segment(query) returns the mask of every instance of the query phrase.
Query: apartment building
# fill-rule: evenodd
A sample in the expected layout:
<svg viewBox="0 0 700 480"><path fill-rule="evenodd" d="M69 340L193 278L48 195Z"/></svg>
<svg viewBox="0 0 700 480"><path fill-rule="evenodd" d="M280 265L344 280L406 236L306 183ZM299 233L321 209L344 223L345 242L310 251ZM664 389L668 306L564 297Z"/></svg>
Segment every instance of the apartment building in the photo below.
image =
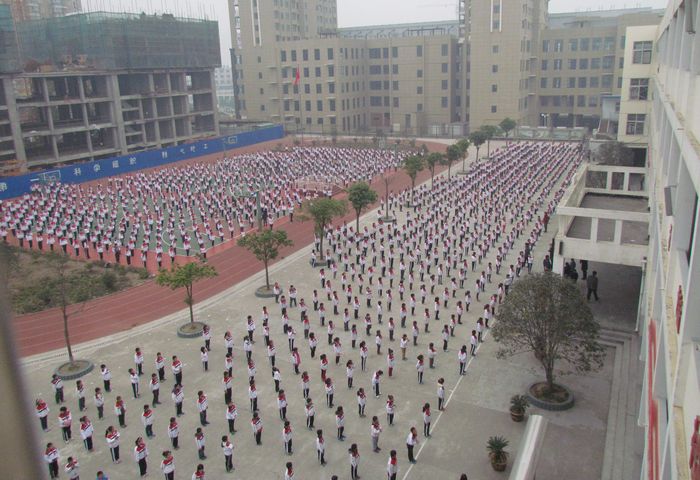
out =
<svg viewBox="0 0 700 480"><path fill-rule="evenodd" d="M0 0L0 4L5 4L11 7L13 17L17 22L21 22L31 20L37 20L45 18L52 18L82 12L82 7L81 0Z"/></svg>
<svg viewBox="0 0 700 480"><path fill-rule="evenodd" d="M497 124L507 116L524 125L599 127L602 96L621 93L625 29L629 26L658 24L661 12L646 8L548 15L546 0L524 0L516 5L504 0L459 0L459 20L453 21L343 28L336 28L335 2L232 0L231 17L233 44L232 55L234 87L239 115L244 118L284 123L291 132L300 129L317 132L387 131L409 134L462 134L483 124ZM296 86L296 68L301 72Z"/></svg>
<svg viewBox="0 0 700 480"><path fill-rule="evenodd" d="M17 41L9 45L10 50L0 53L0 166L5 173L126 154L146 149L168 147L219 134L213 69L220 65L217 24L211 21L176 18L170 15L87 13L18 23L0 24L0 28L7 28Z"/></svg>

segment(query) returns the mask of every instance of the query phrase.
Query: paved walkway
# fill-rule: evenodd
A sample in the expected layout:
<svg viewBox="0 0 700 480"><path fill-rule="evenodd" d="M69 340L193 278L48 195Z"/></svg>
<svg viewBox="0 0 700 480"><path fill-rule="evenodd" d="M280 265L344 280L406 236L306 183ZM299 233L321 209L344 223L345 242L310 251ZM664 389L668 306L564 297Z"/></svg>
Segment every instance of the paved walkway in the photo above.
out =
<svg viewBox="0 0 700 480"><path fill-rule="evenodd" d="M81 462L83 475L89 477L100 467L115 479L137 478L137 468L132 456L134 438L144 433L138 417L142 406L151 399L147 392L138 401L132 398L126 370L132 366L133 348L140 345L146 356L145 373L151 373L154 353L161 350L167 358L176 353L184 362L185 416L180 418L180 449L175 453L177 478L189 478L198 462L193 436L198 420L195 407L195 392L202 388L209 396L211 426L207 426L207 477L283 479L284 463L293 461L297 478L327 480L334 473L342 479L349 479L347 448L357 442L361 454L359 474L368 479L383 479L389 450L398 450L400 480L457 479L463 471L476 480L504 479L506 474L492 471L484 445L490 435L505 435L510 441L511 463L526 425L511 422L508 412L508 399L542 374L531 355L504 360L495 359L496 346L486 332L485 340L469 364L467 376L457 376L456 351L461 344L468 344L469 329L481 312L477 307L464 315L465 326L459 327L447 353L439 352L434 370L426 369L424 385L415 382L415 356L426 349L428 342L441 343L439 328L431 328L431 334L421 334L418 347L409 347L407 362L398 360L394 378L382 380L382 397L375 399L370 393L367 403L367 418L358 419L354 390L346 389L344 361L348 358L359 361L356 350L350 349L348 334L338 330L346 351L340 366L333 365L331 349L321 340L318 353L330 354L329 374L336 382L336 404L345 406L347 442L336 441L333 409L326 408L318 371L318 361L309 359L306 344L301 338L302 369L311 372L311 395L316 406L316 428L324 429L328 466L320 467L316 460L315 433L305 429L300 385L288 361L286 338L280 330L275 303L252 296L261 279L261 273L197 305L196 314L212 324L213 338L209 373L203 373L199 357L200 339L185 340L176 338L174 327L188 316L183 309L151 324L75 347L77 356L109 364L113 374L113 392L106 396L105 420L97 421L92 401L88 400L88 414L95 424L96 451L87 454L78 438L65 445L56 426L57 406L49 400L52 431L39 437L44 441L56 442L63 459L72 454ZM575 411L546 414L552 423L547 435L546 449L556 455L542 455L538 478L584 480L599 478L605 434L605 419L610 392L608 366L602 373L566 378L578 397ZM244 332L242 320L247 313L255 315L266 304L274 317L272 335L278 350L277 357L289 403L288 416L294 429L294 455L284 456L281 437L282 424L277 415L276 398L261 341L255 345L254 356L258 370L259 407L264 425L263 446L255 446L251 435L244 359L240 340ZM221 337L225 329L232 329L235 341L233 398L238 407L237 433L233 436L235 473L226 475L218 441L226 431L220 376L223 364L223 347ZM271 277L287 287L292 282L304 298L318 285L317 272L307 264L310 247L306 247L279 261L271 270ZM150 450L149 473L157 478L161 451L169 447L166 429L167 419L175 412L168 394L173 382L169 370L161 387L162 405L155 410L155 438L147 441ZM112 465L103 437L105 426L117 423L112 408L117 393L127 399L127 427L122 429L122 464ZM49 372L59 361L51 354L28 358L24 367L31 394L50 400ZM369 393L371 371L387 367L384 355L379 356L371 349L366 372L355 371L355 388L364 387ZM405 439L411 425L419 429L418 464L411 466L406 459ZM377 415L384 429L380 439L381 454L370 453L369 425L372 415ZM433 405L433 436L427 440L422 434L421 406L427 401ZM448 400L446 412L436 411L436 380L445 377ZM541 270L541 261L554 233L551 229L538 243L535 252L535 270ZM383 408L388 394L396 398L395 426L388 426ZM66 402L76 420L79 416L73 382L66 382ZM83 378L88 393L102 384L98 373L94 372ZM312 327L324 341L325 333L312 313ZM363 217L364 225L376 218L375 211ZM298 324L297 310L292 311L292 324ZM489 290L504 276L496 274ZM521 237L514 247L517 252L525 239ZM32 417L32 424L38 429L38 421ZM397 342L387 345L397 349Z"/></svg>
<svg viewBox="0 0 700 480"><path fill-rule="evenodd" d="M183 306L183 291L175 291L159 286L152 280L145 284L90 301L83 305L71 306L70 326L71 340L75 344L95 339L144 324L180 310ZM216 278L204 280L195 284L194 297L196 302L200 302L251 276L262 268L260 263L252 254L238 246L226 244L211 249L207 256L219 274ZM17 343L22 356L32 355L64 347L62 317L59 309L55 308L38 313L16 316L14 322ZM276 222L275 227L285 230L294 245L281 251L280 260L313 241L313 222L289 222L287 217ZM390 190L396 192L410 187L410 179L402 170L391 174ZM370 184L382 197L385 188L383 178L377 177ZM419 173L418 183L430 178L428 170ZM433 150L444 150L444 144L427 144ZM349 222L354 220L354 212L352 211L341 220ZM263 144L266 149L281 142L277 141ZM221 158L219 154L206 159L212 161ZM345 198L347 194L341 193L335 198Z"/></svg>

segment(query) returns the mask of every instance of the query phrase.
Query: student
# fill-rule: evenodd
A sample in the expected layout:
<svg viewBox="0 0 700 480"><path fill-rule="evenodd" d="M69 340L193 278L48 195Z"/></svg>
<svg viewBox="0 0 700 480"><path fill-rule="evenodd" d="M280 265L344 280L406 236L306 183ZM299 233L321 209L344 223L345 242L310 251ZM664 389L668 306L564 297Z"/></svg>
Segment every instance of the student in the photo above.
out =
<svg viewBox="0 0 700 480"><path fill-rule="evenodd" d="M135 440L134 457L136 462L139 468L139 472L141 477L147 476L147 463L148 451L147 447L142 438L143 437L139 437Z"/></svg>
<svg viewBox="0 0 700 480"><path fill-rule="evenodd" d="M337 435L338 441L345 441L344 428L345 423L343 407L339 406L336 410L335 414L336 418Z"/></svg>
<svg viewBox="0 0 700 480"><path fill-rule="evenodd" d="M357 480L360 478L358 474L359 460L360 455L359 454L357 444L352 444L349 450L348 449L349 454L349 458L351 469L351 480Z"/></svg>
<svg viewBox="0 0 700 480"><path fill-rule="evenodd" d="M72 416L70 412L66 406L62 406L59 413L58 418L58 422L62 432L62 436L65 443L69 443L72 437L72 431L71 427L72 423Z"/></svg>
<svg viewBox="0 0 700 480"><path fill-rule="evenodd" d="M234 448L233 444L230 442L228 436L224 435L221 440L221 446L223 451L225 462L225 468L227 473L231 473L234 469L232 461L232 457Z"/></svg>
<svg viewBox="0 0 700 480"><path fill-rule="evenodd" d="M52 443L47 443L46 448L44 454L44 459L46 462L48 467L49 473L51 479L55 479L59 477L59 465L58 467L59 454L58 450L54 447Z"/></svg>
<svg viewBox="0 0 700 480"><path fill-rule="evenodd" d="M153 412L148 405L143 405L143 412L141 416L143 425L144 425L147 438L155 437L155 434L153 432L153 427L154 417Z"/></svg>
<svg viewBox="0 0 700 480"><path fill-rule="evenodd" d="M293 466L292 462L287 462L285 466L284 476L284 480L294 480L294 475ZM313 263L315 263L315 260L313 260Z"/></svg>
<svg viewBox="0 0 700 480"><path fill-rule="evenodd" d="M390 394L387 398L386 405L385 407L387 415L387 419L389 426L393 426L395 410L394 397Z"/></svg>
<svg viewBox="0 0 700 480"><path fill-rule="evenodd" d="M286 455L293 455L292 446L292 430L290 422L287 420L285 420L282 432L282 437L284 445L284 450Z"/></svg>
<svg viewBox="0 0 700 480"><path fill-rule="evenodd" d="M228 425L229 433L233 434L237 431L235 428L235 421L237 417L237 410L236 406L233 402L229 402L227 406L226 417Z"/></svg>
<svg viewBox="0 0 700 480"><path fill-rule="evenodd" d="M205 454L205 436L203 431L201 427L197 427L194 436L195 442L197 449L198 453L198 457L200 460L204 460L207 458Z"/></svg>
<svg viewBox="0 0 700 480"><path fill-rule="evenodd" d="M116 428L109 426L105 432L105 436L106 442L110 451L111 456L113 463L120 463L120 458L119 445L120 435Z"/></svg>
<svg viewBox="0 0 700 480"><path fill-rule="evenodd" d="M175 469L174 458L169 450L167 450L162 452L163 459L160 466L166 480L174 480Z"/></svg>
<svg viewBox="0 0 700 480"><path fill-rule="evenodd" d="M437 384L438 409L439 411L443 411L446 409L444 408L445 402L445 396L444 377L443 379L442 377L438 379Z"/></svg>
<svg viewBox="0 0 700 480"><path fill-rule="evenodd" d="M379 446L379 437L382 431L382 429L377 416L372 416L372 422L370 426L370 433L372 444L373 452L378 453L381 449Z"/></svg>
<svg viewBox="0 0 700 480"><path fill-rule="evenodd" d="M179 449L179 426L177 422L175 417L170 417L168 429L168 435L171 441L171 443L174 449L177 450Z"/></svg>
<svg viewBox="0 0 700 480"><path fill-rule="evenodd" d="M387 463L387 480L396 480L396 478L398 473L397 454L396 450L390 450L390 456Z"/></svg>
<svg viewBox="0 0 700 480"><path fill-rule="evenodd" d="M418 438L417 431L415 427L411 427L410 431L407 437L406 442L408 454L408 459L410 463L415 464L416 462L414 455L414 449L418 443Z"/></svg>
<svg viewBox="0 0 700 480"><path fill-rule="evenodd" d="M323 433L321 429L316 431L317 435L316 442L317 456L318 460L321 466L326 466L325 455L325 441L323 437Z"/></svg>
<svg viewBox="0 0 700 480"><path fill-rule="evenodd" d="M68 479L75 480L79 480L79 462L72 457L68 457L66 465L64 466L64 470L68 477Z"/></svg>
<svg viewBox="0 0 700 480"><path fill-rule="evenodd" d="M361 417L361 418L365 416L364 409L365 411L366 401L366 395L363 388L359 388L357 392L358 412L359 417Z"/></svg>
<svg viewBox="0 0 700 480"><path fill-rule="evenodd" d="M306 398L305 412L306 418L306 425L309 430L312 430L314 427L315 413L315 409L311 398Z"/></svg>
<svg viewBox="0 0 700 480"><path fill-rule="evenodd" d="M259 416L258 412L254 412L253 417L251 421L254 438L257 446L262 445L262 440L261 442L263 426L261 418Z"/></svg>
<svg viewBox="0 0 700 480"><path fill-rule="evenodd" d="M38 418L39 418L41 427L44 432L49 432L48 423L48 419L49 409L46 403L41 398L37 398L35 402L35 411Z"/></svg>
<svg viewBox="0 0 700 480"><path fill-rule="evenodd" d="M430 435L431 417L430 405L429 403L425 403L422 409L424 426L424 436L429 439Z"/></svg>
<svg viewBox="0 0 700 480"><path fill-rule="evenodd" d="M84 445L87 451L90 452L93 450L93 439L94 429L90 421L87 416L82 416L80 419L80 430L81 438L83 439Z"/></svg>

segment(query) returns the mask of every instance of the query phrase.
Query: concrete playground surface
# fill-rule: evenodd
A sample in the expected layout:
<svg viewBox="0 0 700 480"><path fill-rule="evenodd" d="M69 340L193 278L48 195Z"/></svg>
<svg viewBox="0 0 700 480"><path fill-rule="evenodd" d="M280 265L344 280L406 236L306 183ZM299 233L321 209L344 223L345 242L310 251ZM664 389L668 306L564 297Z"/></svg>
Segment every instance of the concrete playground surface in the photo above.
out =
<svg viewBox="0 0 700 480"><path fill-rule="evenodd" d="M180 449L175 452L176 478L190 478L199 462L193 434L199 423L195 401L198 389L207 392L209 403L205 466L208 479L283 479L285 462L293 461L296 479L350 478L348 448L357 442L360 454L359 474L366 479L384 479L390 449L398 451L400 479L457 479L466 472L471 480L507 479L526 423L513 423L508 412L510 398L543 375L534 358L528 354L504 360L496 359L497 347L487 331L476 357L471 358L466 376L458 376L457 350L467 344L481 310L476 302L456 330L447 353L443 353L440 332L443 322L431 322L431 333L420 335L417 347L409 346L406 361L401 361L397 339L405 332L397 323L395 342L385 341L381 356L376 354L372 337L365 337L361 321L357 321L360 340L367 340L370 352L365 373L360 371L359 351L350 348L350 334L335 328L344 346L340 365L335 365L332 348L326 344L326 331L313 311L309 312L312 329L320 341L316 359L310 359L296 309L290 309L290 322L298 332L296 343L302 355L301 371L309 371L311 392L316 408L315 428L324 429L327 466L321 467L316 459L315 432L306 429L300 380L293 371L275 299L259 299L252 294L264 280L264 271L195 306L196 318L211 325L212 343L207 374L200 363L201 339L178 339L175 327L189 319L185 309L152 323L75 347L75 357L107 364L113 373L112 392L105 394L105 419L99 422L91 396L95 387L103 387L98 368L84 378L87 412L95 428L95 450L88 454L80 439L75 381L65 381L66 403L73 415L73 440L65 445L57 424L58 406L54 403L49 379L54 367L66 359L62 350L26 358L24 368L31 399L41 397L48 402L51 432L37 434L43 446L50 441L59 448L62 466L69 455L78 459L83 477L92 478L97 470L104 470L112 480L138 478L138 468L133 458L134 439L146 436L139 417L143 406L151 401L148 384L156 352L161 351L166 358L166 381L161 383L161 404L155 409L154 438L146 439L150 477L160 478L161 451L172 449L167 434L168 419L176 413L169 394L174 381L168 365L172 354L184 361L185 416L180 417ZM532 407L528 413L543 414L550 422L538 468L538 480L601 478L612 378L612 351L600 373L566 376L560 380L573 390L578 404L568 412L544 412ZM239 413L233 437L235 472L226 474L220 444L221 436L228 433L221 381L224 364L223 333L231 329L234 338L233 399ZM262 338L259 316L264 304L270 312L271 337L277 348L277 361L289 404L287 416L294 430L292 456L285 455L274 387ZM270 278L286 288L292 283L309 304L313 290L318 288L318 271L309 266L310 245L275 264L270 271ZM247 314L254 316L257 326L253 357L256 363L259 411L264 425L262 446L256 446L251 431L247 373L242 345ZM320 378L318 355L323 352L329 356L328 374L336 383L335 406L344 406L346 441L336 440L335 409L327 408ZM121 395L127 403L126 428L120 428L122 463L113 465L104 437L106 427L118 424L113 408L116 395ZM485 445L491 435L504 435L510 442L510 462L505 474L492 471ZM376 400L370 384L372 371L386 368L386 348L393 348L397 357L394 378L382 377L382 395ZM133 367L133 351L138 345L145 355L140 399L133 399L127 370ZM429 342L434 342L438 352L435 370L426 369L424 384L418 385L415 368L416 355L426 352ZM416 465L407 461L405 441L412 425L420 432ZM369 431L372 416L377 414L383 429L379 442L382 452L372 453ZM554 232L550 229L535 247L535 271L539 271ZM423 438L421 406L428 401L433 410L432 438ZM444 376L448 399L445 412L437 412L436 380ZM358 417L355 391L362 386L367 393L366 418ZM396 411L394 426L387 425L384 405L389 394L395 397ZM344 363L352 358L356 366L353 390L346 387ZM493 293L504 275L496 275L486 294ZM363 216L363 225L377 220L376 210ZM328 317L338 325L343 322L330 311ZM515 253L523 247L523 237L514 246ZM39 420L31 417L31 424L39 431ZM493 251L485 261L496 261ZM512 251L504 265L514 261ZM397 308L391 313L398 319Z"/></svg>

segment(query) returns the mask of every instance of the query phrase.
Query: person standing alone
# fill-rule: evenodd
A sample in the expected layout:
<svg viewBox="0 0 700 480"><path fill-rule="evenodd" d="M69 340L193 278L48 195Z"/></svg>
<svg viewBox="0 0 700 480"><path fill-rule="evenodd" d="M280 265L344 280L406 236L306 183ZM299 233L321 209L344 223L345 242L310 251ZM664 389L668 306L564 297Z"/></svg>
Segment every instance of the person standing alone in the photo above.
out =
<svg viewBox="0 0 700 480"><path fill-rule="evenodd" d="M587 285L587 300L590 300L591 294L593 294L596 301L600 300L599 299L597 294L598 282L597 271L593 271L591 275L586 279Z"/></svg>

